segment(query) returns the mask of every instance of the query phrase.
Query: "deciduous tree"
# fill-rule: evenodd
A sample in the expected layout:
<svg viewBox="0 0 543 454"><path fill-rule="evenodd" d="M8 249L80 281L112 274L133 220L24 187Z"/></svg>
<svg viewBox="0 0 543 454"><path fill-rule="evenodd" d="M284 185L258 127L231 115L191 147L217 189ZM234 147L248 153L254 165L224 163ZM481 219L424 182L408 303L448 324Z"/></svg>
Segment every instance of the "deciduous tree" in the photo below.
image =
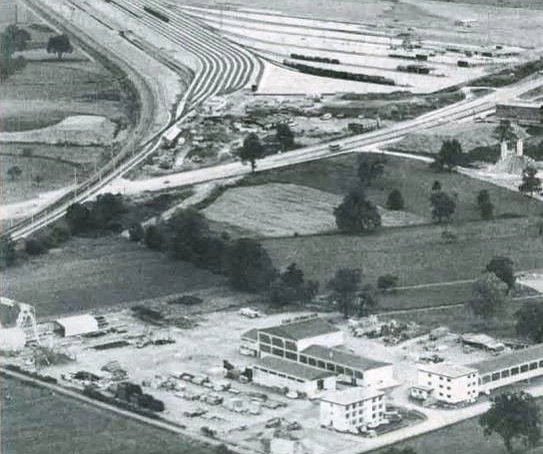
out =
<svg viewBox="0 0 543 454"><path fill-rule="evenodd" d="M498 434L502 438L508 452L513 452L513 443L515 439L519 439L525 447L535 447L541 435L541 419L539 407L531 394L521 391L517 393L511 392L507 392L492 398L492 404L490 409L478 419L486 437L494 433Z"/></svg>
<svg viewBox="0 0 543 454"><path fill-rule="evenodd" d="M385 170L386 159L382 156L371 154L363 154L359 155L358 162L358 176L362 185L367 186L371 186L372 182L383 175Z"/></svg>
<svg viewBox="0 0 543 454"><path fill-rule="evenodd" d="M350 308L354 303L360 286L361 278L361 270L359 269L342 268L337 270L335 276L329 281L328 286L333 292L333 295L339 303L340 309L342 311L345 318L349 318Z"/></svg>
<svg viewBox="0 0 543 454"><path fill-rule="evenodd" d="M430 201L432 208L432 217L436 222L441 223L444 221L449 221L454 212L456 208L456 203L454 199L446 193L442 191L433 191L430 197Z"/></svg>
<svg viewBox="0 0 543 454"><path fill-rule="evenodd" d="M481 190L477 196L477 205L482 218L483 220L488 220L493 218L494 209L494 205L490 199L490 195L488 190Z"/></svg>
<svg viewBox="0 0 543 454"><path fill-rule="evenodd" d="M514 264L512 260L508 257L501 256L497 256L492 258L490 262L486 265L486 270L493 273L501 280L507 285L509 291L514 287L516 280L514 269Z"/></svg>
<svg viewBox="0 0 543 454"><path fill-rule="evenodd" d="M524 338L529 339L536 343L543 343L543 306L539 303L532 302L527 304L515 313L516 323L516 334Z"/></svg>
<svg viewBox="0 0 543 454"><path fill-rule="evenodd" d="M73 53L73 48L67 35L58 35L56 36L52 37L48 40L47 49L47 53L52 53L56 54L58 59L62 59L63 54L68 53Z"/></svg>
<svg viewBox="0 0 543 454"><path fill-rule="evenodd" d="M288 151L294 147L294 135L290 127L287 123L282 122L277 124L276 129L276 140L280 143L282 151Z"/></svg>
<svg viewBox="0 0 543 454"><path fill-rule="evenodd" d="M480 278L475 281L473 285L473 294L472 298L469 302L469 307L475 315L487 319L492 318L502 311L506 302L507 286L493 272L487 272Z"/></svg>
<svg viewBox="0 0 543 454"><path fill-rule="evenodd" d="M448 139L443 141L442 145L439 152L431 166L437 170L441 171L446 170L450 171L463 163L464 157L460 142L456 139Z"/></svg>
<svg viewBox="0 0 543 454"><path fill-rule="evenodd" d="M518 188L520 192L527 193L532 196L534 192L538 193L542 191L542 186L541 179L537 175L537 169L532 166L528 166L523 172L522 178L522 182Z"/></svg>
<svg viewBox="0 0 543 454"><path fill-rule="evenodd" d="M285 271L281 273L277 279L270 285L270 297L273 302L280 304L284 304L306 302L310 301L316 294L318 290L318 283L313 281L305 281L303 271L299 269L295 263L291 263Z"/></svg>
<svg viewBox="0 0 543 454"><path fill-rule="evenodd" d="M381 217L377 208L371 201L367 200L363 191L361 188L357 188L348 194L340 205L334 209L334 214L339 231L356 234L367 233L377 230L381 225Z"/></svg>
<svg viewBox="0 0 543 454"><path fill-rule="evenodd" d="M398 285L399 278L395 275L389 274L384 274L386 275L379 276L377 280L377 288L383 292L384 293L392 289Z"/></svg>
<svg viewBox="0 0 543 454"><path fill-rule="evenodd" d="M256 160L262 158L264 153L264 149L260 140L256 133L249 133L245 138L243 144L239 154L242 162L249 162L251 166L252 171L254 172L256 168Z"/></svg>

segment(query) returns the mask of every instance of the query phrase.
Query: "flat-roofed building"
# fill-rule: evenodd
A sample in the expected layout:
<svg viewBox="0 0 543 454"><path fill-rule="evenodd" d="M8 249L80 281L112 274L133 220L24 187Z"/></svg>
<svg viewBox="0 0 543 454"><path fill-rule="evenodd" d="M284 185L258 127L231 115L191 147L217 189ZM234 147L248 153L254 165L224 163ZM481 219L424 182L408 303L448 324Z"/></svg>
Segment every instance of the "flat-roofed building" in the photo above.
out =
<svg viewBox="0 0 543 454"><path fill-rule="evenodd" d="M369 428L376 427L384 422L385 418L384 414L385 412L384 393L375 389L360 387L349 388L326 393L321 397L320 408L320 422L321 426L331 428L344 432L350 431L357 432L359 428Z"/></svg>
<svg viewBox="0 0 543 454"><path fill-rule="evenodd" d="M258 331L256 328L250 330L243 333L241 337L240 349L240 353L247 356L258 356L259 351L258 344Z"/></svg>
<svg viewBox="0 0 543 454"><path fill-rule="evenodd" d="M266 356L253 366L253 382L261 386L272 387L287 388L292 391L296 391L305 394L309 397L315 397L326 390L334 390L336 387L336 378L333 372L325 371L303 365L299 363L272 356Z"/></svg>
<svg viewBox="0 0 543 454"><path fill-rule="evenodd" d="M470 367L449 363L439 363L435 364L419 364L417 372L417 385L413 388L427 390L430 395L438 401L451 404L457 404L463 402L472 402L477 399L479 392L478 380L479 376L478 371L475 367Z"/></svg>
<svg viewBox="0 0 543 454"><path fill-rule="evenodd" d="M61 336L65 337L88 334L94 333L100 330L99 329L98 320L93 316L88 314L72 316L56 319L54 323L58 326L56 330Z"/></svg>
<svg viewBox="0 0 543 454"><path fill-rule="evenodd" d="M306 316L285 321L279 325L258 330L258 348L261 356L272 355L289 359L294 361L298 361L298 352L312 345L321 345L331 347L342 345L344 341L342 331L325 320L316 316Z"/></svg>
<svg viewBox="0 0 543 454"><path fill-rule="evenodd" d="M501 103L496 105L496 117L501 120L508 120L519 124L534 125L543 123L543 106L541 103L525 102L520 102L516 101L514 102Z"/></svg>
<svg viewBox="0 0 543 454"><path fill-rule="evenodd" d="M533 378L543 376L543 344L539 344L534 346L504 354L490 359L471 364L470 367L476 369L479 375L479 388L481 392L489 392L497 388Z"/></svg>
<svg viewBox="0 0 543 454"><path fill-rule="evenodd" d="M394 368L393 364L362 357L336 348L330 348L319 345L312 345L301 351L299 355L299 362L303 364L321 369L330 371L338 375L340 381L347 381L354 385L372 387L378 389L390 387L397 384L394 378Z"/></svg>

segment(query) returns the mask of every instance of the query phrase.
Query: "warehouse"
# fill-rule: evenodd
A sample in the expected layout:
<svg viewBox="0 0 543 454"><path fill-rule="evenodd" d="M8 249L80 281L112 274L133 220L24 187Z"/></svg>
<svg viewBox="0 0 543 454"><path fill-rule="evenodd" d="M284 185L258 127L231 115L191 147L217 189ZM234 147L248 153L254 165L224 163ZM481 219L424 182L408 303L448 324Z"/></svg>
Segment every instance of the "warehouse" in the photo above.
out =
<svg viewBox="0 0 543 454"><path fill-rule="evenodd" d="M481 392L487 393L495 389L521 381L541 376L543 376L543 344L542 344L519 350L490 359L469 365L478 371L479 377L479 388Z"/></svg>
<svg viewBox="0 0 543 454"><path fill-rule="evenodd" d="M80 315L67 317L56 319L55 323L57 327L55 331L60 335L64 337L74 336L94 333L99 330L98 322L96 318L89 314Z"/></svg>
<svg viewBox="0 0 543 454"><path fill-rule="evenodd" d="M472 402L476 400L479 394L478 381L478 370L474 367L467 367L450 363L439 363L435 364L419 364L417 372L417 384L411 388L411 396L417 398L429 396L440 402L451 404L457 404L463 402Z"/></svg>
<svg viewBox="0 0 543 454"><path fill-rule="evenodd" d="M367 386L379 389L390 387L397 384L394 378L394 368L393 364L374 360L366 358L344 351L334 348L329 348L318 345L313 345L300 352L299 361L304 364L333 372L337 375L339 380L348 382L354 385L363 386Z"/></svg>
<svg viewBox="0 0 543 454"><path fill-rule="evenodd" d="M335 390L336 386L335 373L320 370L294 362L271 356L267 356L257 364L253 366L253 382L261 386L272 387L287 388L291 391L294 391L305 394L309 397L315 397L326 390Z"/></svg>
<svg viewBox="0 0 543 454"><path fill-rule="evenodd" d="M298 352L312 345L321 345L329 347L339 346L343 344L343 332L325 320L315 315L311 315L285 320L279 325L258 330L258 349L261 356L266 356L266 354L271 354L298 362Z"/></svg>
<svg viewBox="0 0 543 454"><path fill-rule="evenodd" d="M320 422L321 426L331 428L343 432L358 432L358 428L374 428L385 422L385 412L384 393L370 388L355 387L326 393L321 399L320 408Z"/></svg>
<svg viewBox="0 0 543 454"><path fill-rule="evenodd" d="M521 124L532 125L537 124L541 124L543 119L542 112L543 114L543 107L540 103L518 102L509 102L509 103L496 104L496 117L500 120L507 120Z"/></svg>

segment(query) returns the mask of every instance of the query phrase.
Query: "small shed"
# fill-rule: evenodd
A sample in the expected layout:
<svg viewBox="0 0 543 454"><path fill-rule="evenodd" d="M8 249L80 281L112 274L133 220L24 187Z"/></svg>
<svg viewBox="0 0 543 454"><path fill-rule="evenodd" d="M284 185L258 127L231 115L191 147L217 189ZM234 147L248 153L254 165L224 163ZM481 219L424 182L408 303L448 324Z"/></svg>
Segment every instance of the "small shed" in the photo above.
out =
<svg viewBox="0 0 543 454"><path fill-rule="evenodd" d="M98 321L95 317L89 314L80 315L67 317L56 319L55 323L57 327L56 331L64 337L66 337L94 333L99 331Z"/></svg>

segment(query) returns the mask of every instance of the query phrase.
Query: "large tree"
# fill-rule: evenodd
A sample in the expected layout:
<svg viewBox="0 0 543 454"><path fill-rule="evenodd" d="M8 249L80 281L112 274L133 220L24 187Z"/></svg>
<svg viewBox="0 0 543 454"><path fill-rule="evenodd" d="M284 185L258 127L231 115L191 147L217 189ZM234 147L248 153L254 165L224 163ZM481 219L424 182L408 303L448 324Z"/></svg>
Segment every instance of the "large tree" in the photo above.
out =
<svg viewBox="0 0 543 454"><path fill-rule="evenodd" d="M246 238L241 238L236 241L228 250L226 254L225 267L226 273L234 287L239 290L251 292L256 292L269 289L270 284L277 277L277 272L273 265L272 261L267 252L260 243L255 240Z"/></svg>
<svg viewBox="0 0 543 454"><path fill-rule="evenodd" d="M337 270L334 277L329 281L328 286L332 291L335 298L339 304L341 310L345 318L349 318L350 309L354 304L360 287L361 279L361 270L357 269L344 268Z"/></svg>
<svg viewBox="0 0 543 454"><path fill-rule="evenodd" d="M62 59L62 55L66 53L73 53L73 48L67 35L58 35L50 38L47 45L47 53L52 53L56 54L58 59Z"/></svg>
<svg viewBox="0 0 543 454"><path fill-rule="evenodd" d="M367 200L363 191L360 187L347 194L340 205L334 209L334 215L336 220L336 224L339 230L343 232L358 234L371 232L377 229L381 226L381 217L377 208L371 201Z"/></svg>
<svg viewBox="0 0 543 454"><path fill-rule="evenodd" d="M303 271L299 269L295 263L291 263L278 277L270 286L270 297L272 301L278 304L303 303L310 301L316 294L318 290L318 283L313 281L305 281L304 275Z"/></svg>
<svg viewBox="0 0 543 454"><path fill-rule="evenodd" d="M383 175L384 173L386 161L385 157L373 154L360 154L358 160L358 171L357 169L358 176L362 185L367 186L371 186L372 182Z"/></svg>
<svg viewBox="0 0 543 454"><path fill-rule="evenodd" d="M492 219L494 211L494 206L490 198L490 194L489 194L488 190L483 189L478 193L477 198L477 205L482 218L482 219L487 220Z"/></svg>
<svg viewBox="0 0 543 454"><path fill-rule="evenodd" d="M168 241L167 248L170 255L175 259L188 261L196 264L201 265L206 252L207 239L209 235L209 226L205 216L193 208L177 210L173 216L166 222L166 229Z"/></svg>
<svg viewBox="0 0 543 454"><path fill-rule="evenodd" d="M516 332L518 336L531 340L536 343L543 343L543 305L538 302L532 302L525 305L515 313L516 323Z"/></svg>
<svg viewBox="0 0 543 454"><path fill-rule="evenodd" d="M495 275L507 285L509 291L514 287L516 279L514 271L514 265L513 261L509 257L499 256L494 256L486 266L486 271L494 273Z"/></svg>
<svg viewBox="0 0 543 454"><path fill-rule="evenodd" d="M504 120L500 120L499 124L495 127L494 134L500 142L513 140L517 138L512 127L511 121L506 119L502 119Z"/></svg>
<svg viewBox="0 0 543 454"><path fill-rule="evenodd" d="M10 237L8 238L0 239L0 268L6 267L10 266L14 264L16 260L16 250L15 243Z"/></svg>
<svg viewBox="0 0 543 454"><path fill-rule="evenodd" d="M434 159L434 162L430 165L434 168L440 171L447 170L452 170L463 163L464 157L460 142L456 139L445 139L443 142L438 154Z"/></svg>
<svg viewBox="0 0 543 454"><path fill-rule="evenodd" d="M91 228L91 211L85 206L79 203L75 203L70 205L67 209L65 217L67 225L72 235L75 235L83 233L87 231Z"/></svg>
<svg viewBox="0 0 543 454"><path fill-rule="evenodd" d="M534 166L529 166L523 170L522 181L518 188L520 192L527 193L532 196L534 192L538 193L542 191L542 186L541 179L537 175L537 170Z"/></svg>
<svg viewBox="0 0 543 454"><path fill-rule="evenodd" d="M456 208L456 202L451 196L446 193L442 191L433 191L430 197L430 201L432 209L432 217L436 222L441 223L444 221L449 221L454 212Z"/></svg>
<svg viewBox="0 0 543 454"><path fill-rule="evenodd" d="M282 122L277 124L276 129L276 138L279 143L281 147L281 151L287 151L293 148L295 144L294 139L294 135L291 129L287 123Z"/></svg>
<svg viewBox="0 0 543 454"><path fill-rule="evenodd" d="M245 138L241 149L239 155L243 163L249 162L251 166L252 171L254 172L256 168L256 160L262 158L264 154L264 149L260 140L256 133L249 133Z"/></svg>
<svg viewBox="0 0 543 454"><path fill-rule="evenodd" d="M378 297L376 288L372 285L368 284L363 286L361 290L359 291L356 299L357 311L357 315L360 317L364 317L370 314L374 310L378 303Z"/></svg>
<svg viewBox="0 0 543 454"><path fill-rule="evenodd" d="M469 302L469 307L475 315L487 319L494 317L502 311L506 302L507 288L506 284L502 281L492 272L487 272L480 278L475 281L473 285L473 294L472 298Z"/></svg>
<svg viewBox="0 0 543 454"><path fill-rule="evenodd" d="M534 448L541 436L541 417L539 408L533 396L521 390L519 393L507 392L492 398L492 404L490 409L478 419L486 437L494 433L498 434L502 439L508 452L513 452L513 443L515 439L520 440L524 446Z"/></svg>

